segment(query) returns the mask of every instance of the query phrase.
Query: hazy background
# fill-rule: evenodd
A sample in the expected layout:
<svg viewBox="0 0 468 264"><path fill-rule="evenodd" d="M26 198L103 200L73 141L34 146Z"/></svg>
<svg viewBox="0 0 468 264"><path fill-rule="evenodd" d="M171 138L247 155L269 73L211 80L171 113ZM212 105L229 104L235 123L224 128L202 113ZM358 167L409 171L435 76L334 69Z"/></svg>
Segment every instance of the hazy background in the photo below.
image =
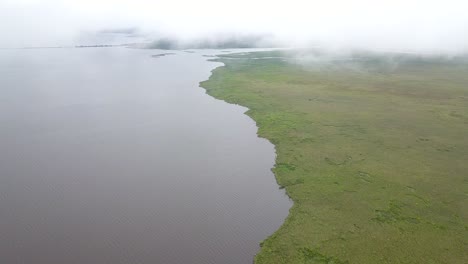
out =
<svg viewBox="0 0 468 264"><path fill-rule="evenodd" d="M343 0L311 1L290 0L286 1L248 0L227 1L223 0L209 0L187 1L178 0L164 1L122 0L0 0L0 48L17 47L77 45L82 44L99 44L112 40L96 38L96 32L130 29L144 41L162 38L176 38L182 41L189 41L195 39L244 34L251 35L259 34L268 36L268 39L284 45L301 46L319 45L334 49L349 48L363 48L445 53L460 53L468 51L468 5L466 1L458 0L433 1L429 0L403 0L381 1L363 0L347 1Z"/></svg>

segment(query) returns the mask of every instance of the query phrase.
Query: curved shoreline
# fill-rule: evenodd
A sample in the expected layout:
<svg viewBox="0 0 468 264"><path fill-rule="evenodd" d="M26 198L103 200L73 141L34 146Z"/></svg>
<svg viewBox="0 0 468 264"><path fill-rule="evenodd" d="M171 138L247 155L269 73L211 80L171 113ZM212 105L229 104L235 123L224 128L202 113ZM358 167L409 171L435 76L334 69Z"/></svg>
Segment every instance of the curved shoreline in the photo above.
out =
<svg viewBox="0 0 468 264"><path fill-rule="evenodd" d="M275 181L279 188L280 189L285 189L284 193L286 196L292 203L291 209L293 205L293 201L286 189L285 186L280 183L277 176L273 170L277 164L276 160L278 156L277 151L277 146L268 138L260 135L259 131L260 127L259 127L256 119L250 113L251 109L247 106L236 102L231 102L226 99L216 96L210 92L210 90L202 84L209 82L215 71L226 67L226 63L222 62L220 58L216 56L216 59L209 59L206 61L221 63L222 65L216 67L210 71L211 73L207 80L201 81L199 83L199 87L204 89L206 92L206 94L216 99L233 105L240 106L247 109L243 114L247 116L252 120L253 120L257 128L257 132L256 134L258 138L264 139L268 141L272 145L274 150L275 162L271 170L275 177ZM230 57L225 59L231 59ZM237 53L232 53L235 54Z"/></svg>
<svg viewBox="0 0 468 264"><path fill-rule="evenodd" d="M216 67L210 71L210 75L207 80L201 81L198 86L205 90L206 94L218 100L220 100L229 104L236 105L245 108L246 110L243 114L249 117L255 124L257 128L256 135L259 138L264 139L270 143L273 147L274 153L274 164L270 169L274 177L276 183L290 203L290 207L286 216L281 223L274 232L270 234L262 240L259 243L260 248L257 252L252 260L252 263L256 263L256 257L260 252L264 241L275 235L278 230L286 223L291 214L291 210L294 208L295 204L288 192L285 185L282 185L279 181L278 175L274 171L278 163L277 161L278 155L277 151L277 147L270 139L265 136L263 136L259 133L260 128L257 121L254 116L251 115L251 110L248 106L241 104L237 102L230 101L226 98L219 97L210 92L211 90L203 85L209 82L214 75L216 71L222 69L226 67L226 63L222 61L218 53L213 60L213 58L206 60L212 62L221 63L222 65ZM238 52L227 53L230 54L235 54ZM206 57L212 57L204 55Z"/></svg>

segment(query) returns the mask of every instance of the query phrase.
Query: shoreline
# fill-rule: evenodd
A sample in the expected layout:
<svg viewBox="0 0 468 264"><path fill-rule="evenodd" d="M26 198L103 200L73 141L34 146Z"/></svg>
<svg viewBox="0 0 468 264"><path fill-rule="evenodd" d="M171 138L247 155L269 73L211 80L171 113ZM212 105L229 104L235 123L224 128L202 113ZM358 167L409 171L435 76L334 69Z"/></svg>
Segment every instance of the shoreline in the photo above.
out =
<svg viewBox="0 0 468 264"><path fill-rule="evenodd" d="M203 85L209 82L214 74L216 74L216 71L226 67L226 62L224 62L220 56L225 55L232 55L246 53L244 52L233 52L231 53L227 53L209 56L205 55L204 57L208 57L207 61L219 63L223 64L216 67L210 71L210 75L207 80L201 81L199 83L199 87L205 90L205 93L215 99L220 100L226 103L235 105L240 106L247 109L243 114L247 116L252 120L253 120L257 128L256 135L258 137L266 140L273 146L275 159L274 158L274 163L270 170L274 176L275 182L288 200L291 204L287 216L283 220L281 224L274 232L270 234L262 240L258 241L259 249L254 256L251 263L256 263L256 258L262 249L263 242L276 234L276 232L286 223L288 219L291 215L291 211L295 205L294 201L291 197L286 188L286 186L281 184L277 175L274 170L278 164L277 160L278 156L277 146L267 137L260 134L260 127L256 119L250 114L251 109L247 106L240 103L230 101L212 94L208 88ZM255 51L252 53L260 52L262 51Z"/></svg>

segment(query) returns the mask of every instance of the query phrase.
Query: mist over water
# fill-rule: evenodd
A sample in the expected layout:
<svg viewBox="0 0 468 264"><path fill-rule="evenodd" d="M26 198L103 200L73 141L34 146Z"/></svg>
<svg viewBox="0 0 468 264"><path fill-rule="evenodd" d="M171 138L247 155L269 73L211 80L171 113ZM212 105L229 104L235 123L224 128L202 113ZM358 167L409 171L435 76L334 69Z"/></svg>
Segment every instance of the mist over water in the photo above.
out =
<svg viewBox="0 0 468 264"><path fill-rule="evenodd" d="M151 2L140 0L97 1L85 0L80 1L62 0L4 0L0 5L0 47L59 46L89 44L94 44L90 38L95 32L133 28L147 40L173 39L181 43L214 43L218 40L223 41L241 36L268 36L266 41L260 41L262 45L303 47L318 46L333 50L360 49L405 51L429 53L458 54L467 52L468 44L468 17L466 13L468 2L460 0L450 0L372 1L368 0L348 1L341 0L319 1L291 0L286 3L262 0L254 1L241 0L236 2L207 0L193 1L180 0Z"/></svg>

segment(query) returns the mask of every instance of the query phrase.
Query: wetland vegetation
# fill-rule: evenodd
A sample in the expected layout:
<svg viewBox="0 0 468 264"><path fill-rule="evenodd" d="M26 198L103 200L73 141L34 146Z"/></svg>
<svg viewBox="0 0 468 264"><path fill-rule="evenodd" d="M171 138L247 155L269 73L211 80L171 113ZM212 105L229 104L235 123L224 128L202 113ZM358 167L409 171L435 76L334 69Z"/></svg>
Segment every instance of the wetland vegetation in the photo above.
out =
<svg viewBox="0 0 468 264"><path fill-rule="evenodd" d="M311 51L265 52L221 55L218 60L226 65L215 69L209 80L201 83L210 95L223 100L248 107L246 114L255 120L259 128L258 134L272 142L276 147L277 156L274 171L277 181L294 202L289 215L280 229L261 243L261 250L254 260L258 263L468 263L468 63L466 58L429 57L406 54L355 53L345 56L331 57Z"/></svg>

